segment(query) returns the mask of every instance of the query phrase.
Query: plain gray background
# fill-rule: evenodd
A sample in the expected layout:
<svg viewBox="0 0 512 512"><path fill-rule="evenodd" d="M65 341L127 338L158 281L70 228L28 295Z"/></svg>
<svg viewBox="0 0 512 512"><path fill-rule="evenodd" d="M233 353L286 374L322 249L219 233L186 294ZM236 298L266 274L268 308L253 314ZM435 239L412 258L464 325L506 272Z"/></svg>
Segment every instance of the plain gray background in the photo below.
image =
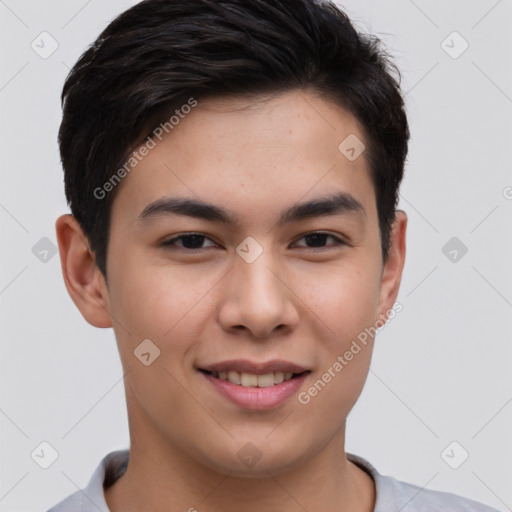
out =
<svg viewBox="0 0 512 512"><path fill-rule="evenodd" d="M382 473L432 489L450 491L483 502L503 511L512 509L512 386L511 382L512 244L512 148L512 1L355 0L340 2L359 30L380 36L401 70L411 131L410 151L399 205L409 216L406 266L398 299L404 308L378 335L371 370L364 390L348 420L346 450L366 458ZM1 324L0 395L0 511L17 512L44 510L85 485L104 454L129 445L121 366L112 329L96 329L86 323L70 299L63 283L58 253L41 261L41 251L56 244L54 221L67 209L56 139L61 116L60 93L69 68L112 18L136 2L125 1L73 0L65 2L0 0L0 49L1 166L0 213L2 240L0 275ZM59 455L56 461L45 470L30 457L43 441L51 444ZM58 49L44 59L30 45L46 37L45 49L52 49L45 30L58 42ZM457 470L447 465L460 462L464 449L470 456ZM442 248L455 236L457 246ZM468 248L461 257L461 242Z"/></svg>

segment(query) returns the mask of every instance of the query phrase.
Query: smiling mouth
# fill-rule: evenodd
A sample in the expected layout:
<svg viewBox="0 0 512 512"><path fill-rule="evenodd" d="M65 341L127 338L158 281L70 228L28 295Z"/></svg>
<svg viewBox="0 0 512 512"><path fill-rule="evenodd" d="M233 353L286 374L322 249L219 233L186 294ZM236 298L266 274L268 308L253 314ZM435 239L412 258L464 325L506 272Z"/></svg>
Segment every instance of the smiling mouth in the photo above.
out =
<svg viewBox="0 0 512 512"><path fill-rule="evenodd" d="M310 373L308 370L300 373L286 372L271 372L266 374L258 375L244 372L232 371L209 371L200 369L200 371L217 379L227 381L233 384L249 388L262 388L274 386L293 379L306 373Z"/></svg>

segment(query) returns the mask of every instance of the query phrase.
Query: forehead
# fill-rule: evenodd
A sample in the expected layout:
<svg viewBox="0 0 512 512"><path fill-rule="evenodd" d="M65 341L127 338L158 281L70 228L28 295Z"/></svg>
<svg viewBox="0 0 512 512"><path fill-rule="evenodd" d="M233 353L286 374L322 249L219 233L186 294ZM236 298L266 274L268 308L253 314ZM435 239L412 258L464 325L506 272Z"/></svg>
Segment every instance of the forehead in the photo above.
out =
<svg viewBox="0 0 512 512"><path fill-rule="evenodd" d="M226 209L247 214L270 215L282 210L282 206L334 191L346 191L355 196L367 210L372 210L374 194L365 153L354 159L347 158L345 141L367 144L363 130L355 117L335 103L302 91L295 91L273 96L250 98L218 98L199 101L195 107L174 120L173 128L160 139L153 137L155 145L132 169L120 183L113 206L112 217L122 213L124 218L133 222L146 206L164 196L192 196L213 203L225 205Z"/></svg>

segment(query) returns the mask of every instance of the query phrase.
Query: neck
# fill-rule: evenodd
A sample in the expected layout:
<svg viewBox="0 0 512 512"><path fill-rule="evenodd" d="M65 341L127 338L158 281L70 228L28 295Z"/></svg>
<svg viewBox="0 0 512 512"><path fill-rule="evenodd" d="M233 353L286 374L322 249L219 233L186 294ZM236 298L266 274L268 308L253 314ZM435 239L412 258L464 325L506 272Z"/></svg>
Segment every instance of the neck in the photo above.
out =
<svg viewBox="0 0 512 512"><path fill-rule="evenodd" d="M148 424L134 419L129 414L131 438L129 463L125 474L110 487L104 490L106 502L111 512L128 512L144 510L160 511L179 510L191 512L203 512L207 510L234 510L243 508L244 512L276 511L283 512L296 512L305 510L347 512L373 512L375 503L375 485L370 475L346 458L344 448L345 426L336 433L327 444L313 457L279 473L267 471L259 477L238 476L233 472L219 472L202 464L155 431L148 435L140 435L141 431L148 433Z"/></svg>

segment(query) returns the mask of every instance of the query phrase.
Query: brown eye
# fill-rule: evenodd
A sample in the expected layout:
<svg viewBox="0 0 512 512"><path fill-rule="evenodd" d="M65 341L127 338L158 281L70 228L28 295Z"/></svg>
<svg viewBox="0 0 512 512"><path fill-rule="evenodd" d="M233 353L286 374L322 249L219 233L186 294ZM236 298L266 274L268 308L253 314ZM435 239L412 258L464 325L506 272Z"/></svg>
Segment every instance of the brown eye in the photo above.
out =
<svg viewBox="0 0 512 512"><path fill-rule="evenodd" d="M300 240L304 239L306 241L306 245L302 245L301 247L312 248L322 248L343 245L347 245L342 240L335 236L327 233L318 232L314 232L303 236ZM325 245L329 239L334 240L334 244Z"/></svg>
<svg viewBox="0 0 512 512"><path fill-rule="evenodd" d="M210 239L204 235L193 233L191 234L181 235L169 240L162 242L161 245L167 247L174 247L186 249L191 250L204 248L203 244L205 241ZM176 243L181 241L181 245Z"/></svg>

